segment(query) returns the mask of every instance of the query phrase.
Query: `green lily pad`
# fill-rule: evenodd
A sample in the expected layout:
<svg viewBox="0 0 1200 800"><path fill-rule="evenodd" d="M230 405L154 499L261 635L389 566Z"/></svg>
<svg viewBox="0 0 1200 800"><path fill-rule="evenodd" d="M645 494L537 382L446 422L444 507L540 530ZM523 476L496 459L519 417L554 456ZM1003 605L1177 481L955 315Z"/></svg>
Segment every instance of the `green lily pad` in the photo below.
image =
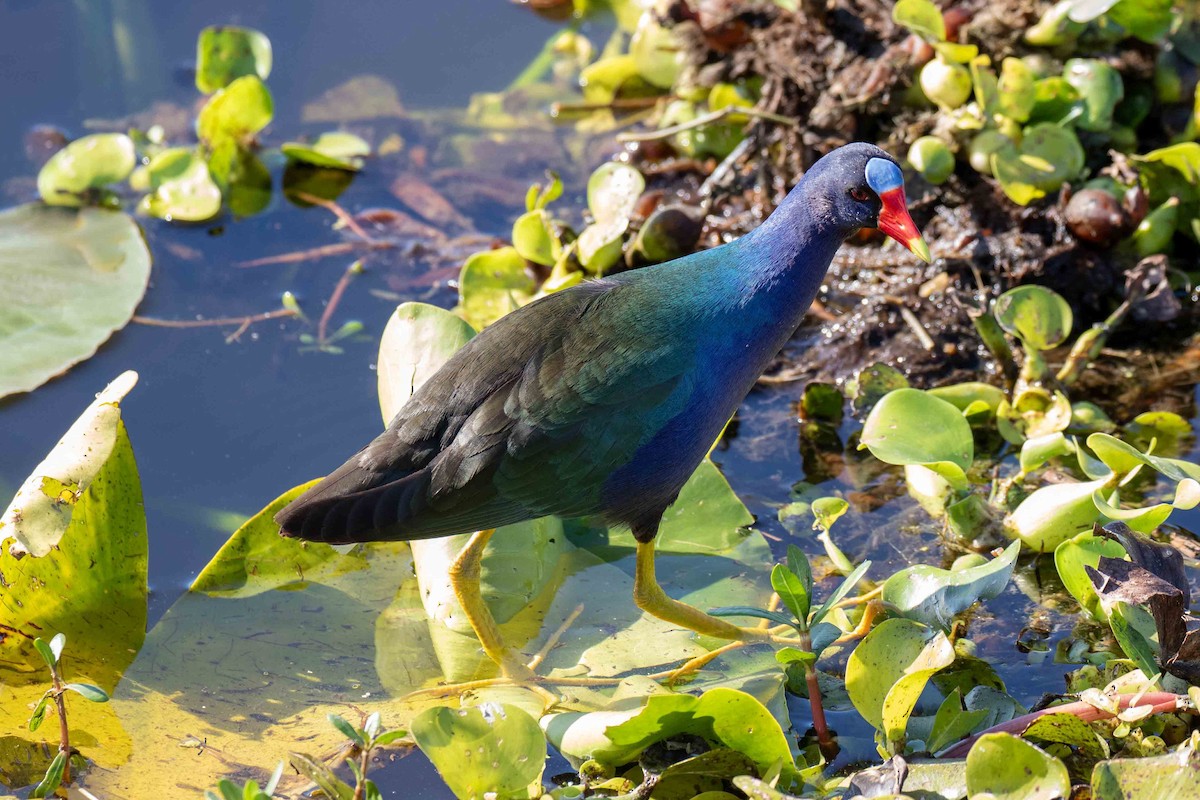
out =
<svg viewBox="0 0 1200 800"><path fill-rule="evenodd" d="M68 677L111 694L145 637L148 546L140 480L129 439L121 419L120 402L136 383L137 375L127 371L100 393L21 487L0 520L0 598L6 635L0 638L0 681L5 699L0 705L0 729L15 733L27 752L58 740L58 726L43 726L35 736L25 730L25 719L50 682L46 666L34 645L35 638L65 635L70 647L65 659ZM69 710L73 744L105 766L116 767L129 756L130 742L109 706L72 702Z"/></svg>
<svg viewBox="0 0 1200 800"><path fill-rule="evenodd" d="M488 326L503 316L530 301L536 289L536 282L527 270L525 260L514 247L505 247L472 254L464 264L459 277L460 310L465 320L477 330Z"/></svg>
<svg viewBox="0 0 1200 800"><path fill-rule="evenodd" d="M894 747L903 741L908 719L930 676L954 662L954 647L943 633L920 623L908 619L892 618L881 623L862 640L850 656L846 669L846 689L855 708L870 724L883 734L889 744Z"/></svg>
<svg viewBox="0 0 1200 800"><path fill-rule="evenodd" d="M257 30L233 26L208 26L201 31L197 44L196 87L205 95L227 87L234 79L253 74L265 81L272 69L272 51L269 38Z"/></svg>
<svg viewBox="0 0 1200 800"><path fill-rule="evenodd" d="M212 95L198 115L196 126L197 134L212 152L230 140L239 147L245 147L273 119L273 100L265 84L255 75L248 75L236 79Z"/></svg>
<svg viewBox="0 0 1200 800"><path fill-rule="evenodd" d="M125 213L96 209L70 210L28 205L0 211L0 295L6 299L0 309L0 396L29 391L88 357L115 331L126 325L146 290L150 271L150 256L136 223Z"/></svg>
<svg viewBox="0 0 1200 800"><path fill-rule="evenodd" d="M541 779L546 756L546 741L536 721L517 705L488 704L484 706L454 709L444 707L427 709L412 721L411 733L419 748L433 763L451 790L460 798L495 798L499 800L541 797Z"/></svg>
<svg viewBox="0 0 1200 800"><path fill-rule="evenodd" d="M1105 622L1107 618L1094 587L1084 567L1096 568L1101 557L1121 558L1126 555L1124 548L1117 541L1093 535L1089 530L1063 542L1054 549L1054 559L1056 568L1065 588L1079 603L1080 607L1098 621Z"/></svg>
<svg viewBox="0 0 1200 800"><path fill-rule="evenodd" d="M139 202L138 211L161 219L193 222L211 219L220 211L222 197L220 189L212 180L207 163L192 150L184 148L172 148L159 153L146 165L138 168L130 179L131 186L137 190L150 192Z"/></svg>
<svg viewBox="0 0 1200 800"><path fill-rule="evenodd" d="M281 151L290 159L315 166L353 171L361 169L364 157L369 156L371 152L370 145L360 137L347 132L328 132L322 134L312 143L287 142L280 146Z"/></svg>
<svg viewBox="0 0 1200 800"><path fill-rule="evenodd" d="M89 135L73 141L54 154L39 172L37 182L39 193L46 204L64 206L82 206L87 202L89 192L123 180L130 175L136 163L136 153L132 140L124 134L107 133Z"/></svg>
<svg viewBox="0 0 1200 800"><path fill-rule="evenodd" d="M873 408L864 425L861 442L875 457L886 463L901 465L922 465L936 472L958 489L966 489L966 471L973 461L973 439L969 424L955 405L920 390L906 388L890 392Z"/></svg>
<svg viewBox="0 0 1200 800"><path fill-rule="evenodd" d="M1023 285L1007 291L995 301L993 313L1002 328L1009 333L1020 338L1024 345L1041 350L1049 350L1060 345L1070 333L1073 325L1073 315L1070 307L1062 296L1050 289L1037 285Z"/></svg>
<svg viewBox="0 0 1200 800"><path fill-rule="evenodd" d="M994 598L1002 592L1011 577L1020 546L1017 541L1008 546L1002 555L982 565L954 572L927 565L914 565L901 570L888 579L883 588L883 600L897 607L904 617L947 630L954 617L977 602Z"/></svg>
<svg viewBox="0 0 1200 800"><path fill-rule="evenodd" d="M969 796L974 797L986 793L996 800L1057 800L1070 794L1071 785L1066 766L1059 760L1020 738L1006 733L991 733L983 736L975 742L967 756L966 777Z"/></svg>

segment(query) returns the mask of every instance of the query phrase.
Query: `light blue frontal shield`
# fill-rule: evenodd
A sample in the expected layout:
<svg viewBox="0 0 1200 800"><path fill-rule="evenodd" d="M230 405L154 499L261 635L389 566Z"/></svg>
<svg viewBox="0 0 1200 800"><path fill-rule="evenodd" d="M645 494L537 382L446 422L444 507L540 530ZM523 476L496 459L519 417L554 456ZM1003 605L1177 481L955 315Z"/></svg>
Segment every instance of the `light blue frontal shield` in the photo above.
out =
<svg viewBox="0 0 1200 800"><path fill-rule="evenodd" d="M890 191L903 188L903 176L899 167L894 163L888 160L880 158L871 158L867 164L865 172L867 183L876 194L881 196Z"/></svg>

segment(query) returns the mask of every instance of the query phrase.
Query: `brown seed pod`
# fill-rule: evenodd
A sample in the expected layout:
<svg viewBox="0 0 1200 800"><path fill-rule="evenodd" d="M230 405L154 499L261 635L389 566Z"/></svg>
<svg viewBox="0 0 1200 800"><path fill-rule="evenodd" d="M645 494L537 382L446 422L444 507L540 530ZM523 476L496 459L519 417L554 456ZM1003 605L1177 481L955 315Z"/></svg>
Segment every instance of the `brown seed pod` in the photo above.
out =
<svg viewBox="0 0 1200 800"><path fill-rule="evenodd" d="M1074 194L1066 206L1064 217L1068 228L1078 240L1104 248L1110 247L1117 243L1129 230L1129 216L1118 200L1111 194L1099 189L1084 189Z"/></svg>

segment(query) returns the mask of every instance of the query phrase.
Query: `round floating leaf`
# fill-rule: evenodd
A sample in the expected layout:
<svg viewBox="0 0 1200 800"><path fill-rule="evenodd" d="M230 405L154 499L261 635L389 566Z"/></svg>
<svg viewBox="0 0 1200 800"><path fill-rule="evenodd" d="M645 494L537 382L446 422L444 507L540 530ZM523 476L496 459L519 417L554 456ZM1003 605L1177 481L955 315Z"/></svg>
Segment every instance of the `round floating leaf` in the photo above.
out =
<svg viewBox="0 0 1200 800"><path fill-rule="evenodd" d="M971 748L966 758L966 779L969 797L981 796L985 793L996 800L1055 800L1070 795L1071 784L1066 766L1036 746L1008 733L991 733L980 737Z"/></svg>
<svg viewBox="0 0 1200 800"><path fill-rule="evenodd" d="M1072 309L1062 296L1050 289L1037 285L1023 285L1005 292L995 302L993 313L1001 326L1005 331L1021 339L1024 345L1041 350L1049 350L1061 344L1069 335L1073 325Z"/></svg>
<svg viewBox="0 0 1200 800"><path fill-rule="evenodd" d="M993 414L1005 397L1004 392L997 387L982 382L965 382L928 390L928 394L950 403L966 414L977 408L987 410Z"/></svg>
<svg viewBox="0 0 1200 800"><path fill-rule="evenodd" d="M1041 123L1027 128L1019 146L1004 148L993 153L990 160L992 171L1008 197L1020 205L1025 205L1060 188L1064 182L1077 176L1083 167L1085 155L1081 144L1073 131L1050 123Z"/></svg>
<svg viewBox="0 0 1200 800"><path fill-rule="evenodd" d="M136 189L149 192L139 204L139 212L167 220L190 221L202 221L213 218L220 210L222 197L220 189L212 180L207 163L193 151L185 148L172 148L157 155L145 166L138 168L131 178L131 185Z"/></svg>
<svg viewBox="0 0 1200 800"><path fill-rule="evenodd" d="M386 325L379 346L378 371L378 393L385 424L389 422L417 388L440 369L445 362L475 335L474 329L459 317L441 308L423 303L409 302L399 305Z"/></svg>
<svg viewBox="0 0 1200 800"><path fill-rule="evenodd" d="M130 175L136 163L136 153L132 140L124 134L107 133L85 136L70 143L53 155L42 168L37 179L39 194L48 205L82 206L89 191L123 180Z"/></svg>
<svg viewBox="0 0 1200 800"><path fill-rule="evenodd" d="M973 439L969 424L954 405L920 390L906 388L891 392L876 404L865 422L861 440L876 458L887 463L901 465L919 464L934 470L960 490L966 487L965 472L973 461Z"/></svg>
<svg viewBox="0 0 1200 800"><path fill-rule="evenodd" d="M888 579L883 588L883 600L899 609L904 617L946 629L954 617L977 602L996 597L1003 591L1012 575L1015 562L1020 550L1020 543L1012 542L1002 555L982 565L951 572L928 565L914 565L901 570Z"/></svg>
<svg viewBox="0 0 1200 800"><path fill-rule="evenodd" d="M356 171L362 168L362 159L371 153L370 145L360 137L347 132L329 132L321 134L312 144L293 142L284 143L280 149L289 159L321 167Z"/></svg>
<svg viewBox="0 0 1200 800"><path fill-rule="evenodd" d="M1099 512L1092 498L1092 493L1108 486L1111 479L1105 478L1089 482L1054 484L1041 487L1024 499L1005 521L1004 528L1009 535L1020 540L1035 552L1051 552L1063 542L1091 528L1099 518Z"/></svg>
<svg viewBox="0 0 1200 800"><path fill-rule="evenodd" d="M255 75L248 75L236 79L212 96L199 113L196 125L198 137L214 151L228 140L240 145L244 145L269 124L273 117L273 100L265 84Z"/></svg>
<svg viewBox="0 0 1200 800"><path fill-rule="evenodd" d="M1155 756L1113 759L1097 763L1091 774L1092 800L1127 800L1131 798L1182 798L1200 796L1200 755L1191 741L1183 743L1176 751Z"/></svg>
<svg viewBox="0 0 1200 800"><path fill-rule="evenodd" d="M272 51L269 39L257 30L232 26L208 26L201 31L197 44L196 86L202 93L209 94L225 87L238 78L249 75L255 75L264 81L269 75L272 67Z"/></svg>
<svg viewBox="0 0 1200 800"><path fill-rule="evenodd" d="M622 238L628 227L630 217L639 197L645 188L644 178L636 168L620 162L608 162L595 170L589 179L587 191L588 205L595 221L580 234L578 248L580 260L588 270L600 274L613 265L620 256Z"/></svg>
<svg viewBox="0 0 1200 800"><path fill-rule="evenodd" d="M893 618L882 622L866 636L850 656L846 669L846 689L855 708L873 726L884 734L890 743L902 742L909 717L930 676L954 662L954 647L943 633L909 619Z"/></svg>
<svg viewBox="0 0 1200 800"><path fill-rule="evenodd" d="M0 396L31 390L93 354L99 345L128 322L147 288L151 258L136 223L127 214L99 209L68 210L29 205L0 212L0 316Z"/></svg>
<svg viewBox="0 0 1200 800"><path fill-rule="evenodd" d="M411 732L416 744L437 768L450 789L460 798L500 798L529 797L528 789L540 780L546 757L546 741L536 721L518 706L506 704L486 704L481 707L454 709L444 707L427 709L413 720Z"/></svg>
<svg viewBox="0 0 1200 800"><path fill-rule="evenodd" d="M1083 113L1078 118L1076 123L1080 129L1088 131L1107 131L1112 127L1114 110L1124 95L1123 82L1119 72L1104 61L1097 59L1084 59L1077 58L1068 60L1064 66L1063 76L1079 93Z"/></svg>
<svg viewBox="0 0 1200 800"><path fill-rule="evenodd" d="M525 260L513 246L476 253L467 259L460 274L459 285L460 308L463 316L473 328L480 330L506 314L530 301L536 289L536 282L526 270Z"/></svg>
<svg viewBox="0 0 1200 800"><path fill-rule="evenodd" d="M561 244L553 229L551 218L547 212L541 209L534 209L520 216L513 225L512 236L513 246L524 259L545 266L554 266L562 250Z"/></svg>

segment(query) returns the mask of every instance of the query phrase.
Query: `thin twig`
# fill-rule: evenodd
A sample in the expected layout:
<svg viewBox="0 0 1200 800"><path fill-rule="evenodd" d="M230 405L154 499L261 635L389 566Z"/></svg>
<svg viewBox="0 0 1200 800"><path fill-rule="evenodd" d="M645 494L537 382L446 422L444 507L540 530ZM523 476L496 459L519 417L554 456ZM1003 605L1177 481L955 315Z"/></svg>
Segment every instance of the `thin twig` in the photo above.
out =
<svg viewBox="0 0 1200 800"><path fill-rule="evenodd" d="M318 322L317 331L317 340L318 346L325 346L326 340L328 323L332 316L353 276L361 272L362 266L361 261L355 261L347 267L334 289Z"/></svg>
<svg viewBox="0 0 1200 800"><path fill-rule="evenodd" d="M558 116L564 113L584 113L601 110L638 110L652 107L662 100L669 100L674 99L674 95L657 95L659 96L645 97L618 98L608 102L580 103L570 103L558 102L551 104L549 113L553 116Z"/></svg>
<svg viewBox="0 0 1200 800"><path fill-rule="evenodd" d="M752 108L737 106L727 106L697 117L686 122L652 131L619 133L615 138L620 142L633 142L650 141L669 137L673 135L717 122L729 116L742 115L765 120L792 127L798 127L800 123L797 119Z"/></svg>
<svg viewBox="0 0 1200 800"><path fill-rule="evenodd" d="M274 319L296 316L296 312L290 309L282 308L271 311L242 317L190 320L169 320L135 315L131 320L136 323L151 326L181 329L238 325L237 329L225 339L227 343L233 342L253 324Z"/></svg>
<svg viewBox="0 0 1200 800"><path fill-rule="evenodd" d="M398 243L383 240L345 242L328 245L240 262L235 265L239 268L248 268L271 265L295 263L349 254L361 249L374 250L394 249Z"/></svg>
<svg viewBox="0 0 1200 800"><path fill-rule="evenodd" d="M349 213L333 200L323 198L301 191L296 191L295 196L306 202L325 208L335 215L344 225L366 242L373 244L376 240L367 233L353 218Z"/></svg>
<svg viewBox="0 0 1200 800"><path fill-rule="evenodd" d="M542 663L549 653L557 644L566 631L577 619L584 610L583 603L577 605L563 622L548 638L546 642L530 660L527 665L531 670L535 670Z"/></svg>

